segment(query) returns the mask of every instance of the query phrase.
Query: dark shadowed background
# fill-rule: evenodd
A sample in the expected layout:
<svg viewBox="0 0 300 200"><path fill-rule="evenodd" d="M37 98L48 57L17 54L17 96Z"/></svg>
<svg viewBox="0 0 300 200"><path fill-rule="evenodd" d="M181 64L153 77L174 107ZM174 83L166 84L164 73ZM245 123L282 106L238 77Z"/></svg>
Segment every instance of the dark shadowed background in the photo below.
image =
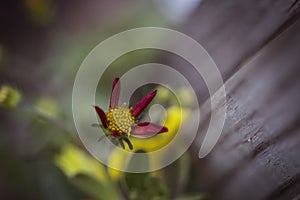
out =
<svg viewBox="0 0 300 200"><path fill-rule="evenodd" d="M203 79L195 73L188 62L170 53L148 49L131 53L118 59L108 71L106 90L110 89L113 76L120 75L136 65L152 62L166 64L176 69L188 78L196 91L202 113L198 136L185 157L164 169L164 175L162 179L166 184L149 195L149 199L203 199L300 199L300 137L299 133L300 117L300 56L300 23L299 18L300 2L296 0L257 0L249 1L227 0L141 0L86 1L82 0L15 0L7 1L1 0L0 5L0 86L7 85L18 90L22 98L20 105L12 108L0 107L0 199L112 199L116 198L135 199L141 190L133 184L124 189L122 181L116 183L105 175L99 185L78 174L74 177L56 165L53 158L60 153L66 144L75 144L85 153L74 129L71 107L73 82L79 66L88 53L100 42L114 34L136 27L154 26L170 28L180 31L195 39L206 49L216 63L225 83L227 95L227 116L222 136L212 152L206 158L199 160L198 154L210 117L210 99ZM182 172L182 179L171 178L174 173ZM153 182L150 188L145 186L141 191L149 191L158 182ZM144 181L140 176L128 178ZM193 126L199 125L191 119L189 123ZM218 105L215 109L219 109L226 105ZM84 163L95 163L85 159ZM222 98L214 94L215 99ZM108 193L119 193L114 196ZM106 177L110 181L103 181ZM74 169L69 166L69 171Z"/></svg>

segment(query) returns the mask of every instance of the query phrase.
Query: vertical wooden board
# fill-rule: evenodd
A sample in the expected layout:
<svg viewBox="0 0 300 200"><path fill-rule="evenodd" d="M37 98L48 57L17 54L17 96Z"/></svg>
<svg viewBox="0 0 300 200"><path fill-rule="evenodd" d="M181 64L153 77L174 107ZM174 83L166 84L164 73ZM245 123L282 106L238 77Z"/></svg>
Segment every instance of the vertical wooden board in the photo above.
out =
<svg viewBox="0 0 300 200"><path fill-rule="evenodd" d="M281 195L280 191L284 191L285 197L289 198L298 195L300 191L295 190L294 185L299 184L300 164L300 134L299 130L300 126L300 78L299 57L300 47L300 22L299 20L259 53L228 80L225 85L227 92L227 112L226 123L221 137L211 154L203 160L198 161L195 169L197 176L201 177L202 185L206 185L214 194L216 199L265 199ZM205 124L210 117L207 102L202 108L202 120ZM201 136L195 143L198 149L201 144Z"/></svg>

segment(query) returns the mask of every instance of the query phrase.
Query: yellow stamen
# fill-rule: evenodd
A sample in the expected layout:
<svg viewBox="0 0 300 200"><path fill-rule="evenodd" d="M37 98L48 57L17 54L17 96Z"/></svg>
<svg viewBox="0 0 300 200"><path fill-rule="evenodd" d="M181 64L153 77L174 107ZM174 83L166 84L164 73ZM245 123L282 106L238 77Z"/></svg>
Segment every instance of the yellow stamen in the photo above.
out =
<svg viewBox="0 0 300 200"><path fill-rule="evenodd" d="M108 129L112 131L117 131L122 134L127 134L129 138L130 134L132 125L134 124L136 120L132 113L132 108L128 108L124 105L123 105L113 109L110 109L108 113L106 113L107 118L108 122Z"/></svg>

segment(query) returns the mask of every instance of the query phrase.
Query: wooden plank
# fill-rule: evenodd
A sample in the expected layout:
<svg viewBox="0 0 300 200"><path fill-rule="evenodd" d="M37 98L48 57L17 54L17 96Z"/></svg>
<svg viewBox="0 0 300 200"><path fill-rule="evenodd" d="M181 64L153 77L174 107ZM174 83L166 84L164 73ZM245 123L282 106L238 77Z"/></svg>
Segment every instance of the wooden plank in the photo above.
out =
<svg viewBox="0 0 300 200"><path fill-rule="evenodd" d="M216 63L225 81L244 64L243 63L253 56L257 52L266 44L280 33L293 17L299 13L299 1L291 0L263 0L265 1L257 0L248 1L232 0L227 1L213 0L204 0L195 13L188 21L188 23L183 25L179 30L190 36L199 42L210 54ZM192 70L182 66L188 66L184 60L172 57L168 64L185 73L187 77L195 82L195 88L200 92L199 98L205 101L208 95L205 84L197 74Z"/></svg>
<svg viewBox="0 0 300 200"><path fill-rule="evenodd" d="M195 160L195 172L201 181L197 180L191 186L191 190L207 190L212 192L214 199L268 199L281 198L290 199L300 194L299 186L300 182L300 109L300 70L299 66L300 60L300 20L298 20L286 31L262 50L227 81L225 85L227 93L227 112L226 123L221 138L209 156L202 160ZM209 101L202 106L202 122L201 135L205 134L205 128L210 117ZM195 150L198 151L203 138L199 137L195 143Z"/></svg>
<svg viewBox="0 0 300 200"><path fill-rule="evenodd" d="M299 6L300 2L294 0L290 1L284 0L244 1L235 0L225 1L209 0L200 5L198 10L186 26L183 26L182 30L200 42L208 51L212 56L223 74L227 77L231 75L230 71L237 67L242 61L256 52L273 37L283 24L299 11Z"/></svg>

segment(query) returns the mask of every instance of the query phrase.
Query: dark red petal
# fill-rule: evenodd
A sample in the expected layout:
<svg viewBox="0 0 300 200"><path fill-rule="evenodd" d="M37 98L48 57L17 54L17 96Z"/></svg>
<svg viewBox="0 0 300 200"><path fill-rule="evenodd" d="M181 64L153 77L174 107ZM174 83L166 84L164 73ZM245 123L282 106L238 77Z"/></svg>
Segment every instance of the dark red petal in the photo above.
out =
<svg viewBox="0 0 300 200"><path fill-rule="evenodd" d="M160 125L155 124L148 122L142 122L133 126L133 128L131 134L134 135L152 135L160 133L167 132L168 130L169 129L165 127Z"/></svg>
<svg viewBox="0 0 300 200"><path fill-rule="evenodd" d="M110 136L115 137L119 137L120 135L120 133L116 131L112 131L114 132L111 132Z"/></svg>
<svg viewBox="0 0 300 200"><path fill-rule="evenodd" d="M135 105L132 112L135 117L139 116L139 113L140 115L142 111L146 108L156 95L157 94L157 90L155 90L153 91L144 97L140 102Z"/></svg>
<svg viewBox="0 0 300 200"><path fill-rule="evenodd" d="M111 90L110 104L110 108L114 108L118 106L118 104L120 93L120 83L119 78L115 78L113 82L112 91Z"/></svg>
<svg viewBox="0 0 300 200"><path fill-rule="evenodd" d="M107 125L107 120L105 112L99 107L98 106L94 106L95 109L101 121L104 128L105 128L109 127Z"/></svg>

